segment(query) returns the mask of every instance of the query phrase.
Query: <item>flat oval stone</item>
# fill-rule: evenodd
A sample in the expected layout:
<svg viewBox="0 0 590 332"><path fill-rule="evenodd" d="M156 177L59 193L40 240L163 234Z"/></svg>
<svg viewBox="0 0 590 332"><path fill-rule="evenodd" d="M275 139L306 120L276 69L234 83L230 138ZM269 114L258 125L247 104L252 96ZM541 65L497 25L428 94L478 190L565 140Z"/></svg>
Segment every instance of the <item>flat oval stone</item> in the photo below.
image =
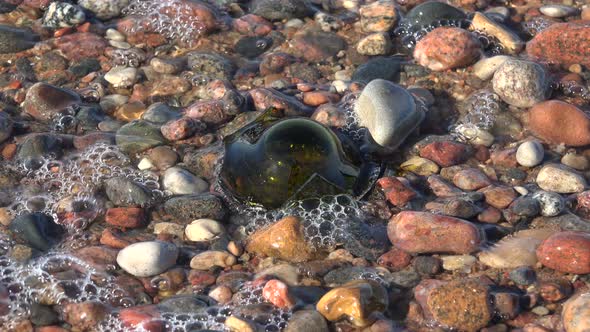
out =
<svg viewBox="0 0 590 332"><path fill-rule="evenodd" d="M562 319L566 332L584 332L590 330L590 292L588 292L575 295L563 304Z"/></svg>
<svg viewBox="0 0 590 332"><path fill-rule="evenodd" d="M16 28L11 26L4 25L0 25L0 54L4 54L15 53L29 49L33 47L39 39L39 36L29 30Z"/></svg>
<svg viewBox="0 0 590 332"><path fill-rule="evenodd" d="M459 9L442 2L433 1L421 4L415 7L405 16L404 21L406 24L413 25L428 25L444 19L445 20L458 20L465 19L466 17L465 13Z"/></svg>
<svg viewBox="0 0 590 332"><path fill-rule="evenodd" d="M379 145L392 149L399 147L410 133L415 130L425 117L424 113L417 108L413 97L407 90L396 84L382 79L375 79L368 84L363 90L355 104L354 109L359 119L360 125L367 128L373 139Z"/></svg>
<svg viewBox="0 0 590 332"><path fill-rule="evenodd" d="M137 277L148 277L160 274L173 266L176 262L178 255L178 249L174 244L156 241L147 241L132 244L126 247L119 252L117 256L117 264L127 272Z"/></svg>
<svg viewBox="0 0 590 332"><path fill-rule="evenodd" d="M482 241L482 237L478 229L472 224L464 220L456 218L424 212L408 211L403 211L391 219L388 224L387 229L388 236L391 242L397 247L411 253L431 253L442 252L458 254L468 254L478 249Z"/></svg>
<svg viewBox="0 0 590 332"><path fill-rule="evenodd" d="M590 233L582 232L565 231L554 234L541 243L537 250L537 255L538 259L543 265L561 272L580 274L586 274L590 273Z"/></svg>
<svg viewBox="0 0 590 332"><path fill-rule="evenodd" d="M38 250L45 251L49 250L54 245L57 243L65 231L62 226L53 222L54 221L45 214L37 213L30 214L26 214L18 217L12 221L9 227L11 231L15 233L19 237L30 246Z"/></svg>
<svg viewBox="0 0 590 332"><path fill-rule="evenodd" d="M539 8L539 11L543 14L550 17L557 18L565 17L573 15L577 13L578 9L569 6L556 4L551 4L549 5L545 5Z"/></svg>

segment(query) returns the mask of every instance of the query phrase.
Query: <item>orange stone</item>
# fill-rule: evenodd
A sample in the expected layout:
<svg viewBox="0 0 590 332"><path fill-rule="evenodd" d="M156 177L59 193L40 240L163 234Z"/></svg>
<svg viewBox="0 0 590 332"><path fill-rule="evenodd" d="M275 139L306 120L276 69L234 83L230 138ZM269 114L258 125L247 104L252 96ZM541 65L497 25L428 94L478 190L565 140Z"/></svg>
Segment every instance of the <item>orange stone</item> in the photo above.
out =
<svg viewBox="0 0 590 332"><path fill-rule="evenodd" d="M551 100L539 103L532 107L526 115L526 127L538 137L550 143L558 144L562 143L569 146L584 146L590 144L590 118L581 110L575 106L558 100Z"/></svg>

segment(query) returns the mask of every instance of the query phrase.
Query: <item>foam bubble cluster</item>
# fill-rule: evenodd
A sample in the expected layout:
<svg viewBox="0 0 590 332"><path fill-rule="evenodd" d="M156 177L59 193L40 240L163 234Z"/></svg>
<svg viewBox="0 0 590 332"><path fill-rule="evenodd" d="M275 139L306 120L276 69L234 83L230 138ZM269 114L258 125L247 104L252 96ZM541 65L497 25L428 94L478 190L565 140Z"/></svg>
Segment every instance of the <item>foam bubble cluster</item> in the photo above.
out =
<svg viewBox="0 0 590 332"><path fill-rule="evenodd" d="M529 35L534 36L539 33L543 30L547 28L551 25L556 23L542 16L536 16L527 21L523 22L522 25L523 30L526 31Z"/></svg>
<svg viewBox="0 0 590 332"><path fill-rule="evenodd" d="M8 313L0 317L0 325L10 328L12 324L22 319L29 317L31 304L36 303L51 305L69 303L79 303L87 301L95 301L109 304L113 306L128 306L133 304L132 299L126 296L125 291L118 287L113 278L104 272L98 270L81 259L68 254L54 252L32 260L25 264L21 264L11 259L6 254L0 255L0 285L8 289L8 299L3 299L8 305Z"/></svg>
<svg viewBox="0 0 590 332"><path fill-rule="evenodd" d="M189 45L195 42L205 31L205 25L195 16L188 16L187 14L193 11L190 5L181 0L131 0L127 8L123 10L123 15L135 15L143 18L142 23L148 24L150 29L172 40L179 40L184 43ZM135 27L136 32L140 27Z"/></svg>
<svg viewBox="0 0 590 332"><path fill-rule="evenodd" d="M116 49L112 52L111 57L111 61L113 65L117 66L121 66L139 68L146 59L146 54L140 49L134 48L129 49Z"/></svg>
<svg viewBox="0 0 590 332"><path fill-rule="evenodd" d="M262 295L262 291L264 284L259 284L255 285L251 282L246 282L233 297L232 301L225 305L221 306L212 306L203 308L196 312L161 312L161 318L154 318L158 320L162 320L166 331L177 332L190 331L202 329L215 330L226 330L224 323L228 317L233 316L249 320L256 323L266 331L271 332L279 332L285 328L292 313L290 310L279 308L265 301ZM103 320L97 330L101 332L121 332L128 331L128 327L124 327L117 311ZM133 330L138 331L146 331L142 326L138 326Z"/></svg>
<svg viewBox="0 0 590 332"><path fill-rule="evenodd" d="M349 137L355 142L358 143L362 141L364 137L366 132L366 128L360 126L358 116L354 110L354 106L357 100L361 93L349 93L343 97L338 107L342 110L345 117L345 126L339 129Z"/></svg>
<svg viewBox="0 0 590 332"><path fill-rule="evenodd" d="M33 170L28 168L23 164L17 164L14 168L26 177L21 181L27 187L38 187L37 192L21 192L16 195L14 202L9 208L14 217L26 213L40 212L52 216L55 221L59 223L64 220L64 213L71 212L78 213L81 219L63 226L74 226L83 228L97 216L104 212L98 193L106 180L116 177L126 177L148 189L154 200L164 195L160 188L157 175L149 172L140 171L133 167L129 158L116 147L100 143L90 147L82 153L69 156L63 160L48 158L40 160L40 168Z"/></svg>
<svg viewBox="0 0 590 332"><path fill-rule="evenodd" d="M455 20L451 19L443 19L432 22L432 24L422 25L415 25L408 21L402 21L399 26L394 32L396 36L400 37L402 45L411 51L415 46L417 42L433 30L439 27L453 27L466 28L469 24L468 20L459 19Z"/></svg>

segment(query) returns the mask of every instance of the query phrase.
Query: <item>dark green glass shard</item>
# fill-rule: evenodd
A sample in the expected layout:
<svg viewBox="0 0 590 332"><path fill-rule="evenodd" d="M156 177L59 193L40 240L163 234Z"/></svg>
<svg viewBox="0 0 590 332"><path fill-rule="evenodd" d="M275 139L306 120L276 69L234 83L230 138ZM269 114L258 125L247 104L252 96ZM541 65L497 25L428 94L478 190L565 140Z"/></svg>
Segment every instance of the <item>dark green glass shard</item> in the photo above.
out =
<svg viewBox="0 0 590 332"><path fill-rule="evenodd" d="M225 139L225 155L219 179L223 188L243 203L254 205L261 205L267 208L277 208L291 198L301 199L306 197L340 193L351 193L359 173L358 168L349 161L344 152L337 136L328 128L312 120L305 118L290 118L277 121L276 113L268 112L252 123Z"/></svg>

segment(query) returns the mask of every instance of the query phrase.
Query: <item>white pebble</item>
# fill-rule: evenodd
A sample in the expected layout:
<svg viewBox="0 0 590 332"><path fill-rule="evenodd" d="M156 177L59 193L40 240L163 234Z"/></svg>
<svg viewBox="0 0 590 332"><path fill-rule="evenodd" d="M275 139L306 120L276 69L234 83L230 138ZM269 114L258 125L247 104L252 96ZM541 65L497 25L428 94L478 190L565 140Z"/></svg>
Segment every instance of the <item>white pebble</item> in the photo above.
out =
<svg viewBox="0 0 590 332"><path fill-rule="evenodd" d="M118 265L127 272L137 277L148 277L160 274L175 265L178 255L178 249L174 244L165 242L155 241L147 241L132 244L126 247L119 252L116 260Z"/></svg>
<svg viewBox="0 0 590 332"><path fill-rule="evenodd" d="M551 192L542 191L538 191L531 197L538 201L541 208L541 214L548 217L557 216L564 210L565 206L563 198L559 194Z"/></svg>
<svg viewBox="0 0 590 332"><path fill-rule="evenodd" d="M131 67L115 66L110 71L105 74L104 79L115 87L130 87L136 82L137 78L137 69Z"/></svg>
<svg viewBox="0 0 590 332"><path fill-rule="evenodd" d="M539 142L535 141L528 141L521 144L517 150L516 155L516 159L519 164L526 167L533 167L539 165L542 161L544 157L544 151L543 147Z"/></svg>
<svg viewBox="0 0 590 332"><path fill-rule="evenodd" d="M556 18L560 18L569 16L574 15L578 13L578 11L576 8L568 6L556 4L552 4L550 5L546 5L539 8L539 11L543 14L550 17Z"/></svg>
<svg viewBox="0 0 590 332"><path fill-rule="evenodd" d="M196 194L206 192L209 187L208 183L202 179L194 175L188 171L179 167L171 167L165 171L162 182L164 188L174 194Z"/></svg>
<svg viewBox="0 0 590 332"><path fill-rule="evenodd" d="M146 170L150 169L154 167L153 163L147 158L143 157L141 160L138 164L138 166L137 166L139 170Z"/></svg>
<svg viewBox="0 0 590 332"><path fill-rule="evenodd" d="M225 233L225 230L222 224L212 219L204 219L196 219L190 224L186 226L185 231L186 238L190 241L198 242L203 241L210 241L215 239Z"/></svg>
<svg viewBox="0 0 590 332"><path fill-rule="evenodd" d="M124 35L120 32L114 29L110 28L111 29L107 29L105 38L114 41L125 41L125 35Z"/></svg>

